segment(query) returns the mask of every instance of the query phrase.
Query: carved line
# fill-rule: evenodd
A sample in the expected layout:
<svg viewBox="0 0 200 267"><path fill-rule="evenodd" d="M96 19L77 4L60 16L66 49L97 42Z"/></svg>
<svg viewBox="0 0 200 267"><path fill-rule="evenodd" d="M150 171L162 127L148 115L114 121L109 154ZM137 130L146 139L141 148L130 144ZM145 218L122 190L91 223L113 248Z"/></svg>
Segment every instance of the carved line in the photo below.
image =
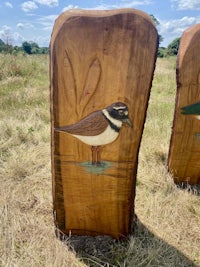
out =
<svg viewBox="0 0 200 267"><path fill-rule="evenodd" d="M75 101L77 102L77 89L75 77L74 71L71 60L68 54L66 48L65 50L66 58L68 62L70 69L71 74L74 84L74 91L73 89L74 97ZM77 105L75 105L75 111L77 115ZM72 104L73 107L74 105L74 103L70 103Z"/></svg>
<svg viewBox="0 0 200 267"><path fill-rule="evenodd" d="M93 95L94 95L98 87L102 71L100 62L98 58L94 58L96 59L93 59L88 69L88 73L87 73L83 89L79 102L80 108L82 108L82 110L80 112L82 116L84 112ZM89 88L89 92L88 90Z"/></svg>

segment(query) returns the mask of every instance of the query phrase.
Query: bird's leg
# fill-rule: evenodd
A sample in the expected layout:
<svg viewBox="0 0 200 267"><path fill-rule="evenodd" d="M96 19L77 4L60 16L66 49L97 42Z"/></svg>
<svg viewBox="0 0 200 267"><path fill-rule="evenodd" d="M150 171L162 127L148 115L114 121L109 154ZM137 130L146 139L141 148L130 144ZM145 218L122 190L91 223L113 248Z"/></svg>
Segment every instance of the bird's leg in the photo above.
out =
<svg viewBox="0 0 200 267"><path fill-rule="evenodd" d="M95 153L95 147L93 146L91 146L92 158L92 165L96 164L95 163L94 155Z"/></svg>
<svg viewBox="0 0 200 267"><path fill-rule="evenodd" d="M99 165L101 165L100 156L100 150L101 146L97 146L96 148L97 160L96 164Z"/></svg>

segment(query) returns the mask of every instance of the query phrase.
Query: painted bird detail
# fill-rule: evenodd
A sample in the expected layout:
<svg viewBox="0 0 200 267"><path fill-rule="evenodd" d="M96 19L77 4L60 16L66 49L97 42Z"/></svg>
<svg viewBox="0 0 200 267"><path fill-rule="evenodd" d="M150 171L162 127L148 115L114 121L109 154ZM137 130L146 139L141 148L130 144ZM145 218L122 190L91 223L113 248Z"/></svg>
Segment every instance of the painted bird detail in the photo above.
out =
<svg viewBox="0 0 200 267"><path fill-rule="evenodd" d="M196 119L200 120L200 102L197 102L197 103L186 106L181 108L183 116L184 115L191 115L195 117Z"/></svg>
<svg viewBox="0 0 200 267"><path fill-rule="evenodd" d="M132 123L130 119L127 105L121 102L116 102L105 108L101 110L94 111L87 116L76 123L71 125L55 128L56 131L60 132L64 132L73 136L80 140L84 143L91 146L92 160L92 164L100 164L100 150L101 146L106 145L115 141L118 136L123 123L124 123L132 127Z"/></svg>

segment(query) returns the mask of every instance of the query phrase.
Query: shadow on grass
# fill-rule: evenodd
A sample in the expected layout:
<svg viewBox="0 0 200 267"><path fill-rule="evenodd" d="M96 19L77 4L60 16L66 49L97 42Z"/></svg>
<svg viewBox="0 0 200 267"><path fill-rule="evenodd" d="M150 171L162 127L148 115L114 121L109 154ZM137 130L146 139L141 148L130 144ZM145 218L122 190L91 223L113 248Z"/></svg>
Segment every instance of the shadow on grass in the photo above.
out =
<svg viewBox="0 0 200 267"><path fill-rule="evenodd" d="M65 241L68 246L75 252L82 262L84 262L87 266L94 267L102 266L107 267L175 267L198 267L179 251L174 247L168 244L163 240L159 238L148 230L140 221L137 221L135 228L135 234L128 239L121 241L119 241L107 236L99 236L95 237L83 236L72 236Z"/></svg>
<svg viewBox="0 0 200 267"><path fill-rule="evenodd" d="M176 185L179 189L184 190L195 195L200 195L200 184L197 184L191 185L186 182L181 182L183 183L177 183Z"/></svg>

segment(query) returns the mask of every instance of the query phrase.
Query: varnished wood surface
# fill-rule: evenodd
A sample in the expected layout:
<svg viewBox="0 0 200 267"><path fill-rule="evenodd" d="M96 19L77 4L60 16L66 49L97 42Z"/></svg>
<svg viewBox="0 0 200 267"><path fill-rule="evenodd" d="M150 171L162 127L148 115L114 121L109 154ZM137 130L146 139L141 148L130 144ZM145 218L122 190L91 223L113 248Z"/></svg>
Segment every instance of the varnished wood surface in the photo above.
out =
<svg viewBox="0 0 200 267"><path fill-rule="evenodd" d="M199 184L200 182L200 130L200 121L195 118L195 112L184 112L183 108L190 106L200 101L200 27L200 23L186 30L183 34L181 39L177 61L177 93L173 126L168 162L169 171L173 174L175 182L187 182L190 184Z"/></svg>
<svg viewBox="0 0 200 267"><path fill-rule="evenodd" d="M68 234L107 234L117 238L128 235L131 231L134 209L135 186L138 158L138 152L142 134L155 64L158 39L157 32L149 16L140 11L129 9L124 10L90 11L76 10L65 12L59 16L55 23L50 44L50 60L51 91L52 159L53 195L55 222L59 229ZM56 128L75 124L88 115L96 111L101 110L115 102L123 102L128 106L130 119L133 124L133 128L123 125L117 139L113 142L101 147L102 166L90 166L91 148L71 135L54 130Z"/></svg>

